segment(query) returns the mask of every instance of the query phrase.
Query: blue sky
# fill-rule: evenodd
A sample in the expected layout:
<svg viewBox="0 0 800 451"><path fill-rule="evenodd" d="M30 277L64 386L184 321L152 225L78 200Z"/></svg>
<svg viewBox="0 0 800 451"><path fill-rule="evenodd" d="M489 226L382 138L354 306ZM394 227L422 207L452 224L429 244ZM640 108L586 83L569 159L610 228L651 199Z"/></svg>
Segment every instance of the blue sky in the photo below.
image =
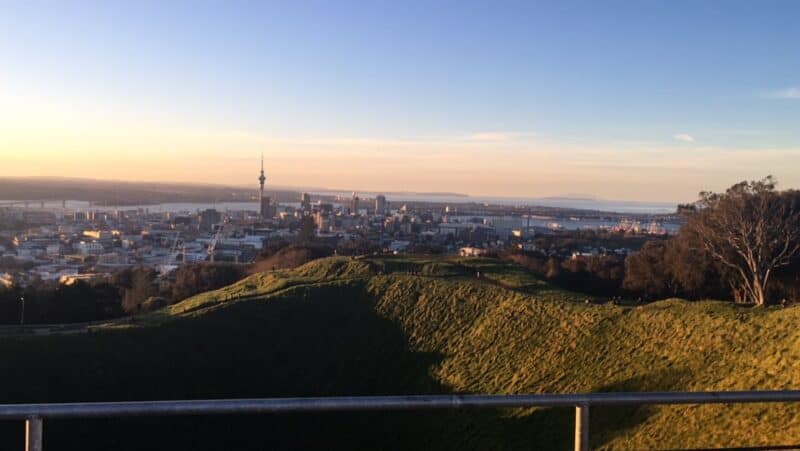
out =
<svg viewBox="0 0 800 451"><path fill-rule="evenodd" d="M460 191L474 194L536 196L574 194L637 200L686 200L702 189L721 189L739 180L774 173L785 187L800 186L800 166L791 164L800 153L800 27L796 26L800 3L760 1L573 2L5 2L0 9L0 59L0 114L9 137L0 149L16 163L1 175L71 175L139 179L189 177L149 170L153 157L188 166L193 178L213 178L220 184L246 180L262 150L266 156L272 183L377 190ZM74 165L75 154L88 154L97 167Z"/></svg>

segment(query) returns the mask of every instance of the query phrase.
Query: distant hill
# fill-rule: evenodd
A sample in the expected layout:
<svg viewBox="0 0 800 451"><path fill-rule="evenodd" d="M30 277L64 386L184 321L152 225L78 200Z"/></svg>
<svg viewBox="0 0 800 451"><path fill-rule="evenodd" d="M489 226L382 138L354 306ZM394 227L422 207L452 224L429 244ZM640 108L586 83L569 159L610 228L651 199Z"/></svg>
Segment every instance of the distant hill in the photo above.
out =
<svg viewBox="0 0 800 451"><path fill-rule="evenodd" d="M1 402L130 400L192 398L435 393L575 393L601 391L776 389L795 388L800 376L800 308L750 310L715 301L694 302L667 300L640 307L583 304L581 295L559 290L527 274L521 268L490 259L329 258L317 260L292 270L259 273L226 288L196 296L156 312L138 317L134 323L113 322L82 335L0 339ZM514 410L326 414L233 418L221 417L82 421L46 421L45 440L57 448L119 449L568 449L572 443L573 412L569 409L522 409ZM757 405L594 408L592 412L591 447L603 449L636 449L710 447L800 443L800 417L796 405ZM19 438L19 424L2 425L2 438Z"/></svg>
<svg viewBox="0 0 800 451"><path fill-rule="evenodd" d="M61 177L0 177L0 200L38 201L47 200L51 201L76 200L97 202L101 204L121 206L170 202L247 202L256 200L258 186L254 176L252 186L235 186L200 183L151 182ZM299 202L301 192L311 192L315 200L332 201L339 195L348 196L353 191L308 187L295 187L275 186L270 184L265 187L266 194L279 202ZM447 196L468 199L467 195L455 193L433 193L387 192L383 194L398 196L407 195L414 196ZM380 193L366 193L372 197Z"/></svg>
<svg viewBox="0 0 800 451"><path fill-rule="evenodd" d="M255 200L258 187L254 180L252 188L197 183L197 184L160 182L141 182L48 177L0 177L0 200L19 200L24 201L49 200L54 201L71 200L90 201L112 206L151 204L167 202L246 202ZM266 193L281 202L298 202L300 194L298 190L267 188Z"/></svg>

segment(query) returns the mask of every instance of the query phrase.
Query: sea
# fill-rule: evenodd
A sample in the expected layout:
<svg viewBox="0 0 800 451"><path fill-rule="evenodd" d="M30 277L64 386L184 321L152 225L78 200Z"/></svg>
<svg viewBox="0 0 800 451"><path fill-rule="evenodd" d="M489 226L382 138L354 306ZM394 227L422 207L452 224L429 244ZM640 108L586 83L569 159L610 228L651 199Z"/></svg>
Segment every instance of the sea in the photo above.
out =
<svg viewBox="0 0 800 451"><path fill-rule="evenodd" d="M581 198L558 197L536 198L506 197L472 196L440 194L404 193L391 193L384 194L389 202L415 201L445 203L484 203L496 205L519 206L539 206L599 211L608 212L638 214L667 214L675 212L678 204L674 202L656 202L622 201ZM344 199L348 199L353 194L349 192L329 191L312 192L311 194L340 196ZM372 198L381 193L363 192L357 192L359 196Z"/></svg>
<svg viewBox="0 0 800 451"><path fill-rule="evenodd" d="M432 202L452 204L467 203L483 203L497 205L520 206L539 206L635 214L668 214L676 211L677 203L661 202L616 201L610 200L567 198L512 198L408 193L407 193L384 194L390 203L407 202ZM100 211L127 210L146 210L152 212L192 212L212 208L221 211L255 211L259 208L257 202L170 202L154 204L115 206L95 205L87 201L32 201L0 200L0 207L8 205L27 206L31 208L60 209L73 211L92 210ZM352 193L342 192L318 192L310 194L333 196L341 196L343 200L349 199ZM378 193L359 192L360 197L374 198ZM281 203L288 205L299 205L299 203Z"/></svg>

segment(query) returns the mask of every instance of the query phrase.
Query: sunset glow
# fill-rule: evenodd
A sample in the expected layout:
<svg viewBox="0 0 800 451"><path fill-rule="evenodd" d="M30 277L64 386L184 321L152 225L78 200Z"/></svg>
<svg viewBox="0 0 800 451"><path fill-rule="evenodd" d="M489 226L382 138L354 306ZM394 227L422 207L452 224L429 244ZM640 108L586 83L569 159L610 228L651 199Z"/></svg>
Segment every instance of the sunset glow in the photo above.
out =
<svg viewBox="0 0 800 451"><path fill-rule="evenodd" d="M167 15L155 4L133 10L88 3L74 8L55 2L46 14L19 2L0 18L6 37L0 44L4 69L0 74L0 176L52 176L251 185L261 152L265 155L269 185L379 191L442 191L481 195L531 197L582 195L613 199L691 201L700 189L725 187L739 180L774 174L784 187L800 185L797 84L796 27L774 14L757 10L760 20L746 20L748 4L739 4L714 19L713 26L737 25L739 33L774 51L764 56L753 43L734 50L723 38L708 40L703 51L692 48L693 27L712 23L712 14L700 6L678 37L671 35L674 10L657 12L631 3L626 9L628 33L639 32L643 42L625 40L615 32L616 18L600 9L516 8L500 11L469 8L448 11L451 20L437 22L426 18L443 14L447 8L429 6L388 11L348 5L361 15L292 6L217 7L174 3ZM567 16L588 30L575 42L565 41L547 19ZM485 19L503 32L464 43L465 27ZM647 41L659 41L670 35L667 52L685 59L674 66L647 52ZM759 71L736 63L740 59L783 59L780 71ZM597 59L635 69L608 73ZM719 83L721 70L737 74ZM394 25L385 30L372 23L380 20ZM704 55L717 52L721 57L709 62ZM288 24L303 25L304 34Z"/></svg>

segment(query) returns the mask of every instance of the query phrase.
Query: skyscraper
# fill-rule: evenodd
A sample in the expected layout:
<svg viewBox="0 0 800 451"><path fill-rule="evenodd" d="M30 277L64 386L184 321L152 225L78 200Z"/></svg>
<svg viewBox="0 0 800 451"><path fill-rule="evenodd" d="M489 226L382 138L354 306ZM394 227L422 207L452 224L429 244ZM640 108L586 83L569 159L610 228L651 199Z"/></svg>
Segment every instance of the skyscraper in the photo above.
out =
<svg viewBox="0 0 800 451"><path fill-rule="evenodd" d="M222 216L217 210L213 209L206 209L198 214L199 228L204 231L213 231L214 226L218 224L222 221Z"/></svg>
<svg viewBox="0 0 800 451"><path fill-rule="evenodd" d="M351 214L358 214L359 203L359 199L358 195L354 192L353 191L352 196L350 209Z"/></svg>
<svg viewBox="0 0 800 451"><path fill-rule="evenodd" d="M375 204L375 215L386 215L387 211L386 201L386 197L382 194L376 195Z"/></svg>
<svg viewBox="0 0 800 451"><path fill-rule="evenodd" d="M303 193L301 197L301 207L302 209L307 211L311 209L311 199L309 194L307 193Z"/></svg>

